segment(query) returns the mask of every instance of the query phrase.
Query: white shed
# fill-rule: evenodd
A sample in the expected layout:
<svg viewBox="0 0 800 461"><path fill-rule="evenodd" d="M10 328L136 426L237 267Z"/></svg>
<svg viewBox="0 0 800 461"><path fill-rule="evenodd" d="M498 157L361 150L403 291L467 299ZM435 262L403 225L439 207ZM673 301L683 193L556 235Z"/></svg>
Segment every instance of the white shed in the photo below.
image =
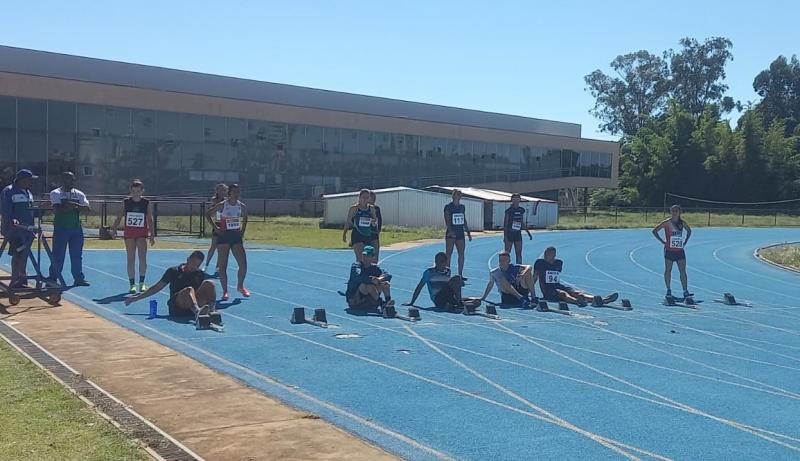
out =
<svg viewBox="0 0 800 461"><path fill-rule="evenodd" d="M430 186L425 189L451 194L454 189L461 189L464 199L470 198L482 200L484 204L484 229L502 229L506 209L510 206L512 193L508 192L468 187L458 187ZM558 223L558 203L554 201L540 198L522 195L521 197L520 206L526 209L526 217L528 224L531 228L544 228Z"/></svg>
<svg viewBox="0 0 800 461"><path fill-rule="evenodd" d="M436 192L403 187L396 187L384 189L376 189L376 204L380 207L384 225L391 225L415 228L425 227L438 228L444 228L443 210L445 205L452 201L449 195ZM359 192L355 192L324 195L324 212L323 225L327 227L334 227L343 226L350 206L356 203ZM461 203L465 205L467 221L475 231L482 229L484 220L484 206L482 201L464 198Z"/></svg>

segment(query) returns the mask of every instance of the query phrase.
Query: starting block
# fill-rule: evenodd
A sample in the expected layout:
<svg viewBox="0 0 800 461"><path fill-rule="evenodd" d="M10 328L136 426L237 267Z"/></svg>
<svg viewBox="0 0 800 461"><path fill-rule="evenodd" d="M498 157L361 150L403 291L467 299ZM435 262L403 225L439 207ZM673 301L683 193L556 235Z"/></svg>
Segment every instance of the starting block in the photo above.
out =
<svg viewBox="0 0 800 461"><path fill-rule="evenodd" d="M622 299L621 302L622 307L625 308L632 308L632 305L630 300L628 299Z"/></svg>
<svg viewBox="0 0 800 461"><path fill-rule="evenodd" d="M324 308L315 309L313 316L311 319L306 318L305 313L305 309L301 307L294 307L290 322L293 324L302 324L307 323L324 328L328 327L326 312Z"/></svg>
<svg viewBox="0 0 800 461"><path fill-rule="evenodd" d="M604 305L603 299L601 296L597 295L595 296L594 296L591 303L593 307L603 307Z"/></svg>
<svg viewBox="0 0 800 461"><path fill-rule="evenodd" d="M421 320L419 309L414 307L409 307L408 310L408 317L413 320Z"/></svg>
<svg viewBox="0 0 800 461"><path fill-rule="evenodd" d="M414 322L422 320L418 309L413 307L408 309L408 316L398 314L394 306L387 306L382 307L382 317L388 319L392 318L397 319Z"/></svg>
<svg viewBox="0 0 800 461"><path fill-rule="evenodd" d="M540 311L549 311L549 307L547 302L545 301L539 301L539 303L537 305L537 310Z"/></svg>
<svg viewBox="0 0 800 461"><path fill-rule="evenodd" d="M569 311L569 307L567 303L563 301L562 301L558 303L559 309L560 310L565 311Z"/></svg>
<svg viewBox="0 0 800 461"><path fill-rule="evenodd" d="M492 304L487 304L485 308L485 310L486 314L493 315L498 315L497 313L496 306Z"/></svg>
<svg viewBox="0 0 800 461"><path fill-rule="evenodd" d="M733 294L729 293L724 293L723 297L724 301L725 304L730 305L736 305L738 304Z"/></svg>

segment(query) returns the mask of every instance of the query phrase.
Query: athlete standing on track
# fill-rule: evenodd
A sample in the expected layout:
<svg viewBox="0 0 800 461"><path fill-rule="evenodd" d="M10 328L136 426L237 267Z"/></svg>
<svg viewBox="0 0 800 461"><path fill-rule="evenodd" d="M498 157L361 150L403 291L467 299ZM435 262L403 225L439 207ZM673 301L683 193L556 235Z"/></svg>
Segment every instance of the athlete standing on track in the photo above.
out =
<svg viewBox="0 0 800 461"><path fill-rule="evenodd" d="M664 245L664 253L665 265L664 278L667 291L666 296L672 297L671 282L673 263L677 262L679 269L684 298L690 298L694 295L688 291L688 278L686 270L686 257L684 249L690 238L692 233L690 226L681 217L682 208L678 205L673 205L670 209L671 213L671 217L663 221L652 230L653 235ZM665 233L665 237L663 240L658 232L663 229Z"/></svg>
<svg viewBox="0 0 800 461"><path fill-rule="evenodd" d="M377 229L378 221L375 209L369 202L370 192L368 189L362 189L359 194L358 198L358 202L350 207L345 221L342 239L347 244L347 231L352 229L350 242L356 257L356 262L361 262L363 259L362 249L366 246L371 246L374 248L377 242Z"/></svg>
<svg viewBox="0 0 800 461"><path fill-rule="evenodd" d="M447 267L451 267L451 258L454 245L458 253L458 275L462 277L462 281L468 280L463 277L463 270L465 258L465 233L470 242L472 240L471 233L466 219L465 206L460 203L462 195L461 190L455 189L452 193L452 202L447 204L444 208L444 219L446 228L445 243L446 243Z"/></svg>
<svg viewBox="0 0 800 461"><path fill-rule="evenodd" d="M113 230L115 234L123 217L125 218L123 235L127 254L127 269L130 285L130 294L146 291L145 279L147 267L147 240L149 236L150 246L155 243L152 209L149 206L149 201L143 197L144 187L142 181L138 179L133 179L130 186L130 196L122 201L122 206L113 226ZM138 288L135 282L135 266L137 253L139 258L139 281Z"/></svg>
<svg viewBox="0 0 800 461"><path fill-rule="evenodd" d="M382 217L380 207L375 204L377 197L376 193L374 191L370 191L369 203L374 207L377 222L376 225L376 231L374 245L376 258L379 260L380 246L380 234L382 230Z"/></svg>
<svg viewBox="0 0 800 461"><path fill-rule="evenodd" d="M515 254L515 260L517 264L522 264L522 248L523 244L522 233L523 228L531 241L532 237L525 218L526 209L519 206L521 198L520 194L516 193L511 195L511 206L505 211L504 226L504 237L505 251L510 252L513 246Z"/></svg>
<svg viewBox="0 0 800 461"><path fill-rule="evenodd" d="M231 184L228 188L228 196L226 200L217 204L210 208L206 215L208 222L218 229L219 234L217 243L219 276L223 292L222 300L229 300L227 271L229 256L232 251L239 267L237 275L237 290L245 297L250 297L250 292L243 286L247 271L247 258L243 243L243 239L248 221L246 206L240 200L240 188L238 184ZM217 211L220 211L220 223L215 223L214 218Z"/></svg>
<svg viewBox="0 0 800 461"><path fill-rule="evenodd" d="M217 247L219 232L219 224L221 220L221 211L217 211L215 215L215 224L212 229L212 234L211 243L205 263L205 267L203 272L208 272L208 267L213 257ZM228 188L226 184L220 183L215 186L215 193L210 202L212 207L224 201L227 196ZM217 263L214 274L216 277L219 273L219 267Z"/></svg>

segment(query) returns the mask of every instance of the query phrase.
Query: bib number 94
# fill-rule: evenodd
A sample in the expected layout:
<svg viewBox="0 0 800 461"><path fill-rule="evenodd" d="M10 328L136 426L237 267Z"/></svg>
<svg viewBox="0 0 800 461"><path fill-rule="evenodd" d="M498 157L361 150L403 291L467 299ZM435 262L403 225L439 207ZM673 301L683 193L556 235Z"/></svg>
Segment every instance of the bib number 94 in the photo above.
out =
<svg viewBox="0 0 800 461"><path fill-rule="evenodd" d="M558 271L546 271L545 274L545 283L548 284L556 284L560 283L560 272Z"/></svg>

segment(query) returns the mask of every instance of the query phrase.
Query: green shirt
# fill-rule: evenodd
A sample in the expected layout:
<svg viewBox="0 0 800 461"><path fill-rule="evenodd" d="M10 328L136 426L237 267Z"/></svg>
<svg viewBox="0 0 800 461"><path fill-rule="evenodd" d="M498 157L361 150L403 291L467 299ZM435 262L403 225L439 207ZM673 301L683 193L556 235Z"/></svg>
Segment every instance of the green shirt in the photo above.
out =
<svg viewBox="0 0 800 461"><path fill-rule="evenodd" d="M81 229L80 216L80 212L81 208L76 207L74 208L64 208L56 209L54 213L54 230L67 229ZM72 189L66 192L61 188L57 188L50 193L50 198L51 202L54 206L59 204L70 203L76 204L82 207L88 207L89 203L84 193L77 189Z"/></svg>

